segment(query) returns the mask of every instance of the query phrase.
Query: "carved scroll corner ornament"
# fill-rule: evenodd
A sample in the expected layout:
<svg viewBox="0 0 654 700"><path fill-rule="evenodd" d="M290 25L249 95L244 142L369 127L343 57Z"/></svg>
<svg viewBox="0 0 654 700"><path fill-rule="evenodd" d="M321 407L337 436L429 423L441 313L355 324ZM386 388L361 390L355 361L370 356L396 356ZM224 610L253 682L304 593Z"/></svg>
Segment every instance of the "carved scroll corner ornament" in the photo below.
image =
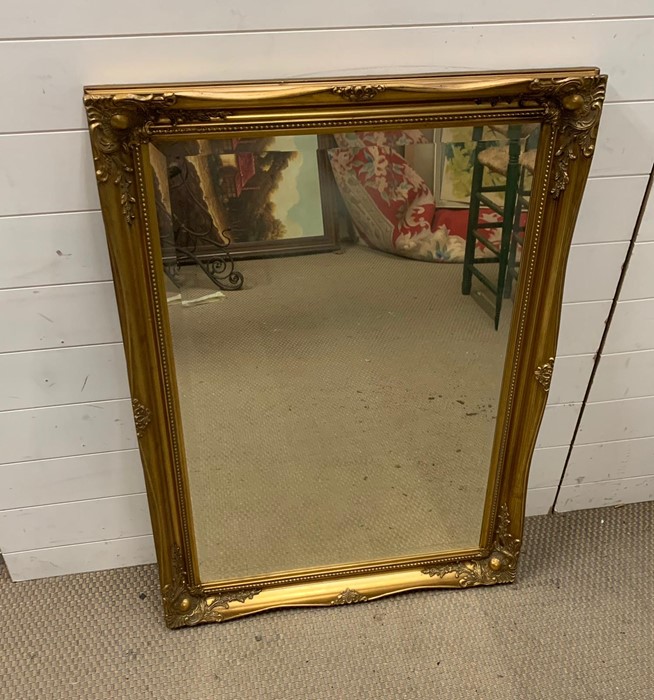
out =
<svg viewBox="0 0 654 700"><path fill-rule="evenodd" d="M442 578L449 574L453 574L459 586L463 588L501 583L510 583L515 580L517 564L521 544L520 540L512 536L510 530L510 519L508 506L503 505L499 512L495 539L492 550L489 556L483 559L441 564L423 569L422 573L428 576Z"/></svg>
<svg viewBox="0 0 654 700"><path fill-rule="evenodd" d="M206 595L190 588L182 554L178 545L174 545L171 558L172 572L172 582L163 586L162 597L166 624L170 628L177 628L211 622L220 622L224 620L224 611L228 609L230 604L234 602L239 602L243 603L260 593L261 589L253 589L235 590Z"/></svg>
<svg viewBox="0 0 654 700"><path fill-rule="evenodd" d="M386 90L385 86L379 84L377 85L358 85L338 86L332 87L332 92L347 101L356 102L369 101L375 98L377 95Z"/></svg>
<svg viewBox="0 0 654 700"><path fill-rule="evenodd" d="M536 380L543 388L546 393L549 392L552 378L555 359L551 356L547 362L542 365L540 365L535 369L534 374Z"/></svg>
<svg viewBox="0 0 654 700"><path fill-rule="evenodd" d="M146 430L152 419L151 412L138 398L132 398L132 406L136 430L137 437L140 438L144 435Z"/></svg>
<svg viewBox="0 0 654 700"><path fill-rule="evenodd" d="M174 104L176 100L174 93L153 93L144 95L129 94L107 95L88 94L84 96L94 161L96 178L100 184L113 184L118 189L122 214L127 225L131 226L136 217L137 205L136 186L132 150L135 145L149 139L147 125L157 107L167 107Z"/></svg>
<svg viewBox="0 0 654 700"><path fill-rule="evenodd" d="M343 591L330 602L331 606L340 605L348 605L361 602L366 602L369 598L353 589L348 588Z"/></svg>
<svg viewBox="0 0 654 700"><path fill-rule="evenodd" d="M545 120L559 126L560 133L554 154L554 164L553 183L550 192L554 198L558 198L568 185L570 178L569 169L572 162L582 156L589 158L593 156L602 107L606 92L606 76L602 75L549 79L536 79L531 82L529 95L525 96L526 100L533 98L545 103Z"/></svg>

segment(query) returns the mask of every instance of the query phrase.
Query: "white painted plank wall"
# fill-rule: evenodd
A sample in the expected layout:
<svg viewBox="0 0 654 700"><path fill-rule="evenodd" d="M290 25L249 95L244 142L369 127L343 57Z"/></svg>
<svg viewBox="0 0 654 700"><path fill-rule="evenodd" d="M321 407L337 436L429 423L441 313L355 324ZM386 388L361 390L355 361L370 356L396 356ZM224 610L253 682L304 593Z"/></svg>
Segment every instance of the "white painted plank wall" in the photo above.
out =
<svg viewBox="0 0 654 700"><path fill-rule="evenodd" d="M6 216L0 218L0 240L12 240L0 257L0 288L42 286L86 282L111 281L112 277L102 219L99 211L85 211L76 213L43 214L34 216Z"/></svg>
<svg viewBox="0 0 654 700"><path fill-rule="evenodd" d="M532 497L527 509L531 513L546 513L551 509L568 456L571 441L605 326L631 236L633 232L647 184L647 175L589 179L574 235L567 272L558 352L548 403L531 468L529 486ZM647 379L640 384L645 388ZM609 372L606 381L613 375Z"/></svg>
<svg viewBox="0 0 654 700"><path fill-rule="evenodd" d="M436 24L461 24L491 22L523 23L527 21L652 16L650 0L632 0L619 6L612 0L578 0L574 3L564 0L552 0L540 4L519 3L514 0L497 0L491 5L481 0L469 0L464 6L454 3L431 5L421 0L407 0L400 4L390 0L332 0L327 13L321 6L300 0L285 0L282 13L280 6L255 0L241 0L237 5L216 0L202 0L182 5L174 0L142 0L138 3L128 0L114 0L111 12L100 12L85 0L59 0L56 12L44 13L48 0L4 0L2 10L4 36L8 38L139 35L180 33L235 32L294 29L302 31L319 28L339 28Z"/></svg>
<svg viewBox="0 0 654 700"><path fill-rule="evenodd" d="M0 545L13 578L21 579L143 563L155 560L134 433L130 418L124 359L81 100L83 83L299 77L298 64L302 75L369 74L586 65L598 65L610 74L610 88L597 153L575 237L566 289L557 369L532 471L528 507L531 512L546 512L551 506L622 262L654 155L654 91L651 83L653 10L648 0L638 0L618 8L608 0L571 3L558 0L537 6L510 0L447 5L412 0L402 3L333 1L327 14L320 5L292 0L280 7L260 0L236 3L201 0L192 10L169 0L115 1L110 14L83 0L60 0L55 13L47 0L4 0L0 9L0 90L11 107L0 114L0 243L6 252L0 263L0 327L12 330L0 336L0 491ZM622 313L627 340L616 339L617 352L631 352L636 328L648 317L654 330L654 295L647 289ZM640 451L620 452L618 479L633 479L631 455L646 462L650 438L642 438ZM601 273L589 276L590 261Z"/></svg>
<svg viewBox="0 0 654 700"><path fill-rule="evenodd" d="M654 84L638 76L654 72L654 53L648 50L654 19L628 19L610 21L513 24L461 25L352 29L337 33L333 30L231 33L7 42L0 44L0 83L5 101L24 105L24 110L3 110L0 114L0 133L8 133L85 128L85 117L79 93L83 84L284 78L330 75L355 75L424 72L485 70L492 55L494 69L590 65L599 64L612 77L608 89L608 100L633 101L654 99ZM624 65L638 66L638 70L624 70ZM539 57L534 55L534 47L542 46ZM532 56L536 64L526 63L525 56ZM638 110L629 119L638 120Z"/></svg>
<svg viewBox="0 0 654 700"><path fill-rule="evenodd" d="M563 511L635 502L654 498L654 377L654 200L650 195L609 330L605 346L580 424L556 506L556 511Z"/></svg>

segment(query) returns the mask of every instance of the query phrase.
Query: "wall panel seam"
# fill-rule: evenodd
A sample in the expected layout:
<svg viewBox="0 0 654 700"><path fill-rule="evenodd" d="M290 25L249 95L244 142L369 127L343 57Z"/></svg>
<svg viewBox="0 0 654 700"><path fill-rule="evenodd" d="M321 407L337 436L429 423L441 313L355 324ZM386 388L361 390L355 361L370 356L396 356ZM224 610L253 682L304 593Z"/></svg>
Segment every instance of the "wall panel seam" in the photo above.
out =
<svg viewBox="0 0 654 700"><path fill-rule="evenodd" d="M110 345L119 345L124 347L124 343L122 339L118 340L107 342L91 343L60 346L62 345L43 348L31 348L20 350L1 351L0 356L7 355L33 353L56 350L83 348L89 348Z"/></svg>
<svg viewBox="0 0 654 700"><path fill-rule="evenodd" d="M575 358L590 358L594 357L595 353L591 352L583 352L585 353L563 354L557 354L555 359L559 360Z"/></svg>
<svg viewBox="0 0 654 700"><path fill-rule="evenodd" d="M83 405L91 406L89 405L104 403L112 401L125 401L130 399L132 395L126 395L104 399L99 399L83 402L68 402L53 404L43 404L20 408L14 408L0 409L0 416L7 414L23 411L32 411L42 409L48 409L65 408ZM117 452L126 450L112 450ZM27 460L30 461L42 461L40 460Z"/></svg>
<svg viewBox="0 0 654 700"><path fill-rule="evenodd" d="M0 221L8 219L26 218L33 217L50 217L83 214L94 213L102 214L100 209L85 209L83 210L56 211L48 212L22 213L20 214L0 214ZM621 177L638 177L636 176L618 176Z"/></svg>
<svg viewBox="0 0 654 700"><path fill-rule="evenodd" d="M629 355L649 353L654 353L654 348L647 349L638 349L623 351L611 352L607 352L603 353L603 358L610 357L618 357L621 355Z"/></svg>
<svg viewBox="0 0 654 700"><path fill-rule="evenodd" d="M650 436L644 436L624 438L617 439L609 441L601 441L577 445L574 447L581 448L588 448L597 445L601 445L609 443L625 443L639 441L650 440L654 440L654 434ZM539 449L551 449L549 448L536 448Z"/></svg>
<svg viewBox="0 0 654 700"><path fill-rule="evenodd" d="M171 37L226 36L237 35L278 34L330 32L375 31L438 28L482 28L486 26L518 26L552 24L575 24L584 23L595 24L613 22L618 23L654 20L654 15L623 16L597 17L581 17L558 19L554 18L542 19L490 21L474 22L425 23L372 25L295 27L286 28L213 31L147 33L125 34L91 35L16 37L0 38L0 44L52 42L65 41L80 41L116 39L146 39Z"/></svg>
<svg viewBox="0 0 654 700"><path fill-rule="evenodd" d="M587 481L577 484L565 484L561 487L561 491L568 489L582 489L586 487L595 487L600 484L609 484L619 482L632 482L641 480L654 478L654 473L652 474L647 474L629 477L622 477L614 479L608 479L597 481Z"/></svg>
<svg viewBox="0 0 654 700"><path fill-rule="evenodd" d="M81 542L56 545L25 550L15 550L17 551L3 553L3 557L16 556L14 555L28 554L34 552L54 550L65 548L82 547L91 544L101 544L107 542L120 542L130 540L145 539L143 538L153 539L153 535L149 533L148 534L138 535L129 535L122 537L95 540L91 540L87 542Z"/></svg>
<svg viewBox="0 0 654 700"><path fill-rule="evenodd" d="M44 461L83 457L91 455L95 455L120 452L126 452L139 448L135 447L125 447L116 449L116 448L88 453L79 453L68 455L38 458L38 459L31 458L19 461L4 462L0 463L0 468L9 466L10 465L21 465ZM33 410L31 409L19 409L22 410ZM54 407L47 407L50 408L57 408L56 406Z"/></svg>
<svg viewBox="0 0 654 700"><path fill-rule="evenodd" d="M85 345L56 347L25 350L3 351L5 352L0 352L0 357L10 355L21 355L27 353L39 353L62 352L78 348L93 347L112 347L124 346L123 341L116 341L112 342L107 342Z"/></svg>
<svg viewBox="0 0 654 700"><path fill-rule="evenodd" d="M67 282L46 284L39 285L39 284L11 287L4 287L0 288L0 293L8 291L13 291L28 290L53 288L72 287L83 285L105 284L109 283L113 284L113 278L106 279L96 279L84 281Z"/></svg>
<svg viewBox="0 0 654 700"><path fill-rule="evenodd" d="M645 440L654 438L654 433L653 435L641 436L629 438L623 438L611 440L604 440L585 443L566 443L558 445L547 445L537 446L535 450L552 449L559 449L563 447L568 448L574 447L575 448L586 448L595 445L604 445L622 442L629 442L633 440Z"/></svg>
<svg viewBox="0 0 654 700"><path fill-rule="evenodd" d="M0 514L10 514L15 512L34 511L44 508L50 508L72 504L77 504L90 502L103 501L111 499L115 499L130 498L134 496L143 496L147 495L145 490L121 494L106 496L100 496L92 498L85 498L66 501L59 501L50 503L4 509L0 509Z"/></svg>
<svg viewBox="0 0 654 700"><path fill-rule="evenodd" d="M593 241L577 243L572 243L571 247L574 248L592 247L607 246L611 246L628 245L629 241L627 238L622 240L610 241L599 241L593 242Z"/></svg>
<svg viewBox="0 0 654 700"><path fill-rule="evenodd" d="M18 468L23 468L25 465L44 462L54 462L73 459L90 457L108 454L115 454L138 451L138 447L131 448L127 448L97 452L79 454L77 455L69 455L61 457L52 457L30 460L19 462L9 462L0 464L0 468L5 468L14 465Z"/></svg>
<svg viewBox="0 0 654 700"><path fill-rule="evenodd" d="M86 406L92 406L98 404L102 404L114 402L120 402L125 401L128 397L123 398L118 398L95 400L71 403L65 404L61 404L61 407ZM53 406L46 406L15 409L11 409L0 411L0 413L15 413L37 411L45 411L60 407L59 405ZM38 460L26 460L29 461L40 461ZM113 450L116 451L123 451L121 450Z"/></svg>
<svg viewBox="0 0 654 700"><path fill-rule="evenodd" d="M648 394L647 395L634 397L624 397L616 399L600 400L590 401L592 400L587 401L587 405L595 405L610 404L643 401L647 400L654 399L654 395ZM654 434L654 420L653 422L653 436Z"/></svg>

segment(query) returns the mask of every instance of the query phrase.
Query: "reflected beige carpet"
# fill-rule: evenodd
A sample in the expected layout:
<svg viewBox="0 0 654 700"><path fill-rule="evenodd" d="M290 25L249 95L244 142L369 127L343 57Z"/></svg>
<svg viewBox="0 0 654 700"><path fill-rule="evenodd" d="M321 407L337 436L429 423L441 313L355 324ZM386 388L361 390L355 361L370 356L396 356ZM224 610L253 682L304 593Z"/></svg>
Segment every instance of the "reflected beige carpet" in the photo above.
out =
<svg viewBox="0 0 654 700"><path fill-rule="evenodd" d="M221 580L288 570L470 548L478 545L502 369L512 306L507 300L499 332L475 297L461 295L462 265L420 263L353 245L341 253L238 262L246 288L209 303L187 306L177 302L170 309L202 580ZM185 301L216 291L198 269L186 268L181 292Z"/></svg>
<svg viewBox="0 0 654 700"><path fill-rule="evenodd" d="M0 574L0 698L11 700L433 700L437 698L478 698L482 700L650 700L654 678L654 579L652 568L654 503L528 519L518 581L515 585L476 590L415 592L355 606L277 611L216 625L173 631L163 627L155 566L149 566L11 584L2 566Z"/></svg>

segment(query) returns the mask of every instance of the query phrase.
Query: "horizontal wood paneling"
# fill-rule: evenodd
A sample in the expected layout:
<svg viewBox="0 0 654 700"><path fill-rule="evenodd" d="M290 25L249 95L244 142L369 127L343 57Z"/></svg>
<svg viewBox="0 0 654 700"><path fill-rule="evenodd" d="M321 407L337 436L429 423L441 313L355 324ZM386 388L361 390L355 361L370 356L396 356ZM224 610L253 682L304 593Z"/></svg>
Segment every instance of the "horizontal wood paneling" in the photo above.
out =
<svg viewBox="0 0 654 700"><path fill-rule="evenodd" d="M8 217L0 218L0 243L3 252L0 258L0 288L22 287L111 280L112 276L102 218L100 212L82 212L66 214Z"/></svg>
<svg viewBox="0 0 654 700"><path fill-rule="evenodd" d="M81 86L88 84L160 83L165 82L275 79L344 75L373 75L484 70L514 70L521 67L556 68L563 66L596 65L609 74L608 100L654 100L654 84L641 76L654 73L654 54L648 50L654 19L589 22L531 23L517 29L513 24L464 25L351 29L346 31L224 33L196 35L0 42L0 92L8 104L21 104L21 111L3 110L0 114L0 133L84 128L85 118L81 103ZM625 70L623 66L639 62L643 72ZM653 139L645 127L632 137ZM646 126L634 112L632 127ZM238 56L238 60L215 60L219 57ZM617 123L624 126L625 116Z"/></svg>
<svg viewBox="0 0 654 700"><path fill-rule="evenodd" d="M575 445L571 453L566 472L564 485L577 485L591 482L613 480L651 475L654 471L654 437L610 442L603 442L586 445Z"/></svg>
<svg viewBox="0 0 654 700"><path fill-rule="evenodd" d="M0 216L57 212L95 210L100 207L90 151L88 133L81 131L10 135L0 136ZM654 102L608 104L605 109L606 120L600 131L595 162L601 161L597 175L637 175L649 172L654 155L654 136L641 133L654 118ZM602 153L607 155L602 162ZM634 212L625 214L629 218Z"/></svg>
<svg viewBox="0 0 654 700"><path fill-rule="evenodd" d="M51 12L47 0L3 0L3 37L50 37L221 31L239 32L257 30L301 29L367 26L485 22L518 22L522 21L652 16L652 5L646 0L631 0L628 4L619 5L609 0L582 0L572 3L562 0L551 0L547 3L527 3L516 0L498 0L491 5L479 0L469 0L466 4L446 3L429 4L421 0L408 0L400 4L386 0L360 0L356 3L340 0L331 2L327 13L322 5L295 0L285 0L283 7L258 0L241 0L237 3L200 0L193 3L193 12L187 6L173 0L146 0L136 3L125 0L115 0L109 13L102 6L82 0L60 0L56 12Z"/></svg>
<svg viewBox="0 0 654 700"><path fill-rule="evenodd" d="M531 461L529 480L529 490L545 488L558 486L565 464L568 455L569 447L566 445L557 447L541 448L535 450Z"/></svg>
<svg viewBox="0 0 654 700"><path fill-rule="evenodd" d="M590 483L583 483L579 485L571 485L562 487L555 508L556 512L564 512L581 509L597 508L654 500L654 475L629 479L624 479Z"/></svg>
<svg viewBox="0 0 654 700"><path fill-rule="evenodd" d="M0 549L5 553L89 542L147 535L152 534L146 494L129 495L0 511Z"/></svg>
<svg viewBox="0 0 654 700"><path fill-rule="evenodd" d="M615 353L654 349L654 299L647 299L643 300L618 302L614 313L604 349L605 353Z"/></svg>
<svg viewBox="0 0 654 700"><path fill-rule="evenodd" d="M628 241L622 242L579 245L571 246L566 275L564 293L564 302L580 302L589 301L612 300L615 294L618 281L629 245ZM593 271L592 275L587 274L589 270Z"/></svg>
<svg viewBox="0 0 654 700"><path fill-rule="evenodd" d="M11 509L112 496L126 495L145 492L145 484L138 449L122 451L0 465L0 510Z"/></svg>
<svg viewBox="0 0 654 700"><path fill-rule="evenodd" d="M113 285L110 281L98 283L0 290L0 328L7 329L0 336L0 352L8 352L80 345L118 342L122 340Z"/></svg>
<svg viewBox="0 0 654 700"><path fill-rule="evenodd" d="M573 237L573 245L581 244L629 241L632 235L648 179L646 175L591 178L587 182Z"/></svg>
<svg viewBox="0 0 654 700"><path fill-rule="evenodd" d="M600 361L574 447L571 453L556 509L562 511L640 501L654 497L650 484L650 476L654 471L654 427L651 417L654 413L654 301L654 287L652 271L654 267L654 243L647 242L652 224L651 203L646 210L637 241L631 257ZM603 265L588 265L594 274L585 276L587 287L592 288L595 275L607 274L608 264L607 259Z"/></svg>
<svg viewBox="0 0 654 700"><path fill-rule="evenodd" d="M652 124L654 117L654 102L631 102L619 104L607 104L604 108L597 141L597 145L591 168L590 175L595 177L606 176L649 174L654 158L654 130Z"/></svg>
<svg viewBox="0 0 654 700"><path fill-rule="evenodd" d="M576 444L586 444L645 437L651 436L653 431L654 418L654 396L649 397L596 403L590 403L586 405L583 418L576 439Z"/></svg>
<svg viewBox="0 0 654 700"><path fill-rule="evenodd" d="M552 382L548 396L548 404L581 402L584 397L594 362L594 355L565 356L556 358Z"/></svg>
<svg viewBox="0 0 654 700"><path fill-rule="evenodd" d="M627 272L623 286L620 292L620 301L632 300L650 298L654 297L654 242L640 242L635 245L629 264Z"/></svg>
<svg viewBox="0 0 654 700"><path fill-rule="evenodd" d="M547 406L545 410L543 419L536 444L536 448L565 446L570 444L574 427L578 418L581 407L580 403L573 404L560 404Z"/></svg>
<svg viewBox="0 0 654 700"><path fill-rule="evenodd" d="M654 350L640 352L611 354L604 354L599 363L589 397L591 402L644 397L654 395Z"/></svg>
<svg viewBox="0 0 654 700"><path fill-rule="evenodd" d="M0 136L0 216L94 210L100 208L88 134L83 131Z"/></svg>
<svg viewBox="0 0 654 700"><path fill-rule="evenodd" d="M156 559L153 539L151 534L139 537L132 537L18 552L4 554L4 560L14 581L21 581L70 574L155 563ZM140 591L132 591L125 594L136 596Z"/></svg>
<svg viewBox="0 0 654 700"><path fill-rule="evenodd" d="M26 352L0 354L0 411L114 399L130 397L124 352L122 343L98 345Z"/></svg>
<svg viewBox="0 0 654 700"><path fill-rule="evenodd" d="M610 311L611 301L603 301L599 302L591 302L562 304L560 331L557 348L557 356L591 354L597 351L604 329L604 325Z"/></svg>
<svg viewBox="0 0 654 700"><path fill-rule="evenodd" d="M6 463L37 460L135 448L137 444L130 400L118 400L93 403L0 412L0 443L2 447L1 460Z"/></svg>
<svg viewBox="0 0 654 700"><path fill-rule="evenodd" d="M529 516L543 515L548 514L553 505L557 489L555 486L548 488L529 489L527 493L525 515Z"/></svg>

